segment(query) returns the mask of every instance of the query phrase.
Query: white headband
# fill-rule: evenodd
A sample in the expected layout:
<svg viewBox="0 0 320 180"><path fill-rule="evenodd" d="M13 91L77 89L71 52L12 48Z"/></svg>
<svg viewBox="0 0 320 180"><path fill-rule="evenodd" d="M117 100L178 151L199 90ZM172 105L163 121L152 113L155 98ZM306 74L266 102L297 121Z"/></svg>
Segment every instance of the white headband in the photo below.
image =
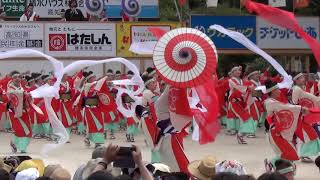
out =
<svg viewBox="0 0 320 180"><path fill-rule="evenodd" d="M32 78L27 81L29 82L34 81L34 78Z"/></svg>
<svg viewBox="0 0 320 180"><path fill-rule="evenodd" d="M249 73L247 77L249 78L250 77L255 74L260 74L260 71L254 71L250 73L250 75Z"/></svg>
<svg viewBox="0 0 320 180"><path fill-rule="evenodd" d="M13 78L21 76L20 75L18 72L17 74L13 74L12 77Z"/></svg>
<svg viewBox="0 0 320 180"><path fill-rule="evenodd" d="M46 81L50 79L52 77L49 76L45 78L44 77L43 81Z"/></svg>
<svg viewBox="0 0 320 180"><path fill-rule="evenodd" d="M269 93L276 89L280 89L279 88L278 84L274 86L269 88L270 89L266 89L266 93Z"/></svg>
<svg viewBox="0 0 320 180"><path fill-rule="evenodd" d="M95 76L93 73L89 75L85 78L86 81L90 78Z"/></svg>
<svg viewBox="0 0 320 180"><path fill-rule="evenodd" d="M151 72L147 74L150 76L151 76L155 74L157 72L154 70Z"/></svg>
<svg viewBox="0 0 320 180"><path fill-rule="evenodd" d="M293 80L295 81L296 80L305 74L302 73L297 74L296 76L294 76Z"/></svg>
<svg viewBox="0 0 320 180"><path fill-rule="evenodd" d="M241 66L236 66L232 68L230 72L230 73L234 73L233 72L242 68Z"/></svg>
<svg viewBox="0 0 320 180"><path fill-rule="evenodd" d="M152 82L156 81L154 80L156 79L152 78L150 79L145 82L145 86L146 86Z"/></svg>

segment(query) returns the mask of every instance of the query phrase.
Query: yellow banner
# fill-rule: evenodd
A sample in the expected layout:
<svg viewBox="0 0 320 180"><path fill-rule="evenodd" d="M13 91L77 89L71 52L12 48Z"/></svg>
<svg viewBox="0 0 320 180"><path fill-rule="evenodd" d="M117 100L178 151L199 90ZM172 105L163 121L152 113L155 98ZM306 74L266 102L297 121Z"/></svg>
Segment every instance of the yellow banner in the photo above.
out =
<svg viewBox="0 0 320 180"><path fill-rule="evenodd" d="M147 29L150 27L158 27L167 31L180 27L180 23L170 22L127 22L123 23L117 23L117 56L120 57L149 57L147 56L140 55L130 52L129 49L132 42L136 42L153 41L157 39L153 36L153 34Z"/></svg>

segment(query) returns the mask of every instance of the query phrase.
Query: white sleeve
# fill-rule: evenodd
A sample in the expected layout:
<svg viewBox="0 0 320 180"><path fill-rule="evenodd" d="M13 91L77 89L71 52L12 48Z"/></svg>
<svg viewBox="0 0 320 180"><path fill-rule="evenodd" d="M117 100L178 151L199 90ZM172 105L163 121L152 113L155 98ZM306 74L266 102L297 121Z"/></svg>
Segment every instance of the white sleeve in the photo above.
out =
<svg viewBox="0 0 320 180"><path fill-rule="evenodd" d="M235 83L230 79L229 80L229 85L230 89L236 89L242 93L244 93L242 94L246 93L247 89L247 86L238 85Z"/></svg>
<svg viewBox="0 0 320 180"><path fill-rule="evenodd" d="M298 104L300 99L305 98L310 100L317 106L319 106L320 102L320 98L314 95L303 90L299 87L295 86L294 88L293 86L292 99L292 100L294 104Z"/></svg>
<svg viewBox="0 0 320 180"><path fill-rule="evenodd" d="M20 21L25 21L25 15L23 13L21 17L20 16Z"/></svg>

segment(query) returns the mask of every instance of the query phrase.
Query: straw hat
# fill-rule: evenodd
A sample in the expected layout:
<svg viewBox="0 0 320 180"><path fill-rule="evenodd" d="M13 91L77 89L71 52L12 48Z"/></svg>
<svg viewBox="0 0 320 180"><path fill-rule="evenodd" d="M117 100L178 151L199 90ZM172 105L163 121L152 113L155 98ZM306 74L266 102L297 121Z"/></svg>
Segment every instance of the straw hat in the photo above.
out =
<svg viewBox="0 0 320 180"><path fill-rule="evenodd" d="M0 159L0 169L3 169L9 173L11 172L12 168L12 167L4 163L4 161L1 157Z"/></svg>
<svg viewBox="0 0 320 180"><path fill-rule="evenodd" d="M188 165L188 170L191 175L202 180L210 180L215 174L215 166L217 162L216 158L212 156L207 156L207 157L201 160L197 160L192 162Z"/></svg>

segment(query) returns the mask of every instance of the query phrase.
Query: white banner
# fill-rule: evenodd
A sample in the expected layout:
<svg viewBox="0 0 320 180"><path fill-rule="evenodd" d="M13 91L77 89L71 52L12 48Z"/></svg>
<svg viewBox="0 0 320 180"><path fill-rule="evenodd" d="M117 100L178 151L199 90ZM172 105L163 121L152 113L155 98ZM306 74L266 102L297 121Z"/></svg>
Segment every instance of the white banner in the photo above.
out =
<svg viewBox="0 0 320 180"><path fill-rule="evenodd" d="M286 0L269 0L269 5L275 7L285 7L286 5Z"/></svg>
<svg viewBox="0 0 320 180"><path fill-rule="evenodd" d="M69 6L68 4L69 0L28 0L28 2L33 2L34 6L34 10L40 17L41 18L57 18L61 17L60 15L61 9L67 10L68 8L69 10ZM85 17L87 16L86 9L85 11L84 4L84 0L78 0L78 9L80 9Z"/></svg>
<svg viewBox="0 0 320 180"><path fill-rule="evenodd" d="M85 23L47 23L45 27L45 39L46 37L45 51L46 53L56 57L115 57L116 55L116 29L115 24L111 23L92 23L89 22Z"/></svg>
<svg viewBox="0 0 320 180"><path fill-rule="evenodd" d="M218 0L207 0L207 7L217 7L218 5Z"/></svg>
<svg viewBox="0 0 320 180"><path fill-rule="evenodd" d="M308 45L304 42L298 34L290 30L269 23L260 18L257 18L257 43L260 48L269 49L309 49ZM299 23L309 35L319 40L319 18L317 17L299 17L297 19Z"/></svg>
<svg viewBox="0 0 320 180"><path fill-rule="evenodd" d="M43 37L44 29L44 25L41 23L26 23L6 22L4 23L0 23L0 51L5 51L19 49L23 49L27 48L42 51L44 50L44 35Z"/></svg>
<svg viewBox="0 0 320 180"><path fill-rule="evenodd" d="M167 32L171 30L171 26L169 25L150 26L138 25L132 25L131 28L131 41L132 43L139 42L153 41L157 41L157 38L147 29L151 27L158 28L159 28Z"/></svg>

